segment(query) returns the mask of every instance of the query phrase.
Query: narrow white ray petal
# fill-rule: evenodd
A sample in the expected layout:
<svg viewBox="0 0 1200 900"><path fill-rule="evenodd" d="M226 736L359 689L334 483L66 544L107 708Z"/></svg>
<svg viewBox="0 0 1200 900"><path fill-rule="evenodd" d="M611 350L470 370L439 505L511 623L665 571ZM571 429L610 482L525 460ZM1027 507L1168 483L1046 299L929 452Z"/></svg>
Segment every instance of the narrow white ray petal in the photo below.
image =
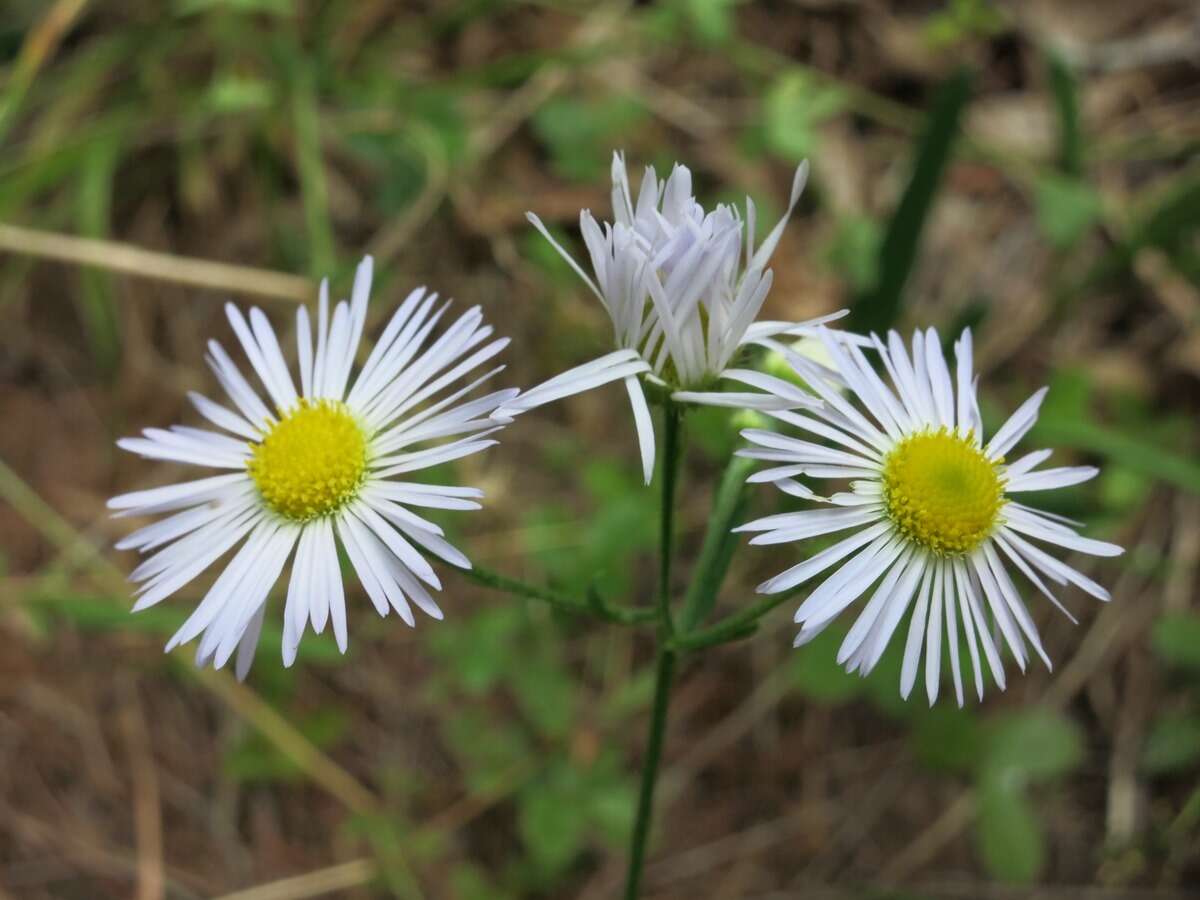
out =
<svg viewBox="0 0 1200 900"><path fill-rule="evenodd" d="M721 391L714 392L696 391L676 391L671 396L675 402L723 408L742 409L752 409L765 412L791 409L795 406L791 401L771 394Z"/></svg>
<svg viewBox="0 0 1200 900"><path fill-rule="evenodd" d="M795 170L788 206L784 215L768 235L755 253L747 267L749 269L764 269L775 249L780 239L788 221L797 203L807 181L809 168L807 160L803 160Z"/></svg>
<svg viewBox="0 0 1200 900"><path fill-rule="evenodd" d="M844 539L761 584L756 590L760 593L770 594L792 589L819 574L860 548L875 540L889 530L889 523L882 522Z"/></svg>
<svg viewBox="0 0 1200 900"><path fill-rule="evenodd" d="M656 452L654 427L643 390L637 377L629 375L624 380L634 417L640 450L645 484L649 485L653 476Z"/></svg>
<svg viewBox="0 0 1200 900"><path fill-rule="evenodd" d="M1014 621L1007 602L994 578L983 552L978 550L969 557L969 562L980 582L983 596L987 603L992 615L1021 670L1026 670L1027 657L1023 640Z"/></svg>
<svg viewBox="0 0 1200 900"><path fill-rule="evenodd" d="M251 484L249 478L243 473L221 475L118 495L108 500L107 505L109 509L126 511L130 510L139 515L143 509L153 508L157 512L205 503L227 493L229 489Z"/></svg>
<svg viewBox="0 0 1200 900"><path fill-rule="evenodd" d="M289 393L286 388L277 378L277 374L269 362L241 312L233 303L226 303L225 310L227 317L253 369L270 396L277 410L282 411L288 408Z"/></svg>
<svg viewBox="0 0 1200 900"><path fill-rule="evenodd" d="M1032 537L1090 555L1106 557L1118 556L1124 553L1124 549L1118 545L1077 535L1067 527L1042 518L1026 509L1014 508L1010 505L1004 508L1002 514L1009 529L1019 531Z"/></svg>
<svg viewBox="0 0 1200 900"><path fill-rule="evenodd" d="M934 573L928 627L925 644L925 668L927 697L931 707L935 703L940 687L943 597L945 571L941 560L935 560L933 564ZM953 412L950 406L949 417L953 421Z"/></svg>
<svg viewBox="0 0 1200 900"><path fill-rule="evenodd" d="M319 580L319 585L310 598L309 611L310 621L315 633L322 633L330 617L330 611L336 605L344 605L344 587L333 524L329 518L324 518L317 521L316 545L318 554L314 566L314 573Z"/></svg>
<svg viewBox="0 0 1200 900"><path fill-rule="evenodd" d="M907 570L898 582L895 594L889 597L876 622L861 649L857 669L861 674L866 675L874 670L915 595L919 575L930 565L930 559L919 551L914 553Z"/></svg>
<svg viewBox="0 0 1200 900"><path fill-rule="evenodd" d="M974 401L972 380L973 372L973 351L972 336L969 329L964 329L960 338L955 344L956 372L956 424L958 433L963 436L974 428L973 410L975 405ZM981 438L980 434L975 437Z"/></svg>
<svg viewBox="0 0 1200 900"><path fill-rule="evenodd" d="M202 448L178 446L143 438L122 438L117 441L117 446L144 458L180 462L205 467L228 469L245 469L245 458Z"/></svg>
<svg viewBox="0 0 1200 900"><path fill-rule="evenodd" d="M261 439L261 432L256 429L240 415L196 392L190 390L187 395L189 399L200 414L214 425L253 441Z"/></svg>
<svg viewBox="0 0 1200 900"><path fill-rule="evenodd" d="M1013 583L990 541L984 543L981 548L995 581L1015 620L1023 633L1045 664L1048 670L1052 670L1053 666L1042 644L1038 630Z"/></svg>
<svg viewBox="0 0 1200 900"><path fill-rule="evenodd" d="M282 658L285 667L291 667L295 661L298 648L308 617L309 593L312 588L313 577L312 572L314 554L313 543L315 528L304 528L298 540L285 602L282 644Z"/></svg>
<svg viewBox="0 0 1200 900"><path fill-rule="evenodd" d="M222 387L241 413L252 426L262 429L275 422L275 418L267 408L257 393L246 380L220 344L211 339L207 345L209 352L206 360Z"/></svg>
<svg viewBox="0 0 1200 900"><path fill-rule="evenodd" d="M364 589L373 605L380 616L386 617L391 606L381 578L363 546L365 542L359 531L366 528L352 516L338 517L336 525L337 534Z"/></svg>
<svg viewBox="0 0 1200 900"><path fill-rule="evenodd" d="M1056 559L1024 539L1008 526L1004 526L1000 531L1011 544L1027 561L1047 575L1075 585L1094 597L1105 602L1110 600L1110 593L1096 582L1069 566Z"/></svg>
<svg viewBox="0 0 1200 900"><path fill-rule="evenodd" d="M819 622L837 615L867 590L906 548L901 540L885 533L877 538L830 576L808 596L794 614L794 622Z"/></svg>
<svg viewBox="0 0 1200 900"><path fill-rule="evenodd" d="M586 391L613 381L617 381L650 370L649 365L638 357L634 351L622 350L607 355L567 371L519 395L515 400L499 410L501 414L511 416L562 398Z"/></svg>
<svg viewBox="0 0 1200 900"><path fill-rule="evenodd" d="M157 580L147 587L146 591L139 596L134 609L145 609L161 601L191 581L232 547L239 542L254 523L251 519L227 530L220 538L215 537L206 550L165 573Z"/></svg>
<svg viewBox="0 0 1200 900"><path fill-rule="evenodd" d="M230 615L232 607L226 606L227 624L223 630L213 658L214 667L220 668L224 666L237 648L255 616L265 605L271 588L278 579L293 548L299 529L292 527L283 527L272 536L262 558L260 566L254 572L254 586L239 598L237 616ZM210 630L210 634L222 624L219 619Z"/></svg>
<svg viewBox="0 0 1200 900"><path fill-rule="evenodd" d="M263 603L250 622L239 641L235 667L235 674L238 681L244 681L254 660L264 620L266 607Z"/></svg>
<svg viewBox="0 0 1200 900"><path fill-rule="evenodd" d="M790 542L845 530L849 528L873 524L882 518L882 510L876 507L864 509L854 508L830 510L817 510L794 514L797 518L790 525L757 535L749 541L754 545L771 545Z"/></svg>
<svg viewBox="0 0 1200 900"><path fill-rule="evenodd" d="M932 566L927 566L924 571L910 623L903 656L900 684L900 695L907 700L915 683L922 646L926 636L926 623L929 609Z"/></svg>
<svg viewBox="0 0 1200 900"><path fill-rule="evenodd" d="M296 337L297 341L298 361L301 383L301 396L306 397L312 396L314 348L309 314L307 308L301 304L297 312Z"/></svg>
<svg viewBox="0 0 1200 900"><path fill-rule="evenodd" d="M951 560L950 571L953 575L953 590L956 595L966 637L978 699L982 701L984 691L982 667L979 652L975 621L972 614L971 603L962 582L959 567Z"/></svg>
<svg viewBox="0 0 1200 900"><path fill-rule="evenodd" d="M1011 492L1050 490L1075 485L1092 479L1099 473L1099 469L1091 466L1079 466L1077 467L1061 467L1037 471L1016 477L1011 476L1004 490Z"/></svg>
<svg viewBox="0 0 1200 900"><path fill-rule="evenodd" d="M985 453L992 460L1001 459L1025 434L1036 422L1039 409L1049 388L1041 388L1023 403L994 435L985 447Z"/></svg>
<svg viewBox="0 0 1200 900"><path fill-rule="evenodd" d="M531 212L527 212L526 216L528 220L551 245L585 283L601 302L605 302L604 297L592 279L573 258L558 242L550 233L538 216Z"/></svg>
<svg viewBox="0 0 1200 900"><path fill-rule="evenodd" d="M222 611L248 574L254 569L270 537L277 529L277 524L265 520L257 524L253 532L217 578L188 618L167 643L165 649L167 653L204 632Z"/></svg>
<svg viewBox="0 0 1200 900"><path fill-rule="evenodd" d="M950 429L954 429L956 422L954 396L948 368L942 351L940 338L935 328L929 328L926 333L925 347L926 359L926 367L936 410L941 424Z"/></svg>
<svg viewBox="0 0 1200 900"><path fill-rule="evenodd" d="M422 580L436 589L440 589L440 582L430 565L408 541L373 509L364 503L358 502L349 507L349 512L359 518L385 546Z"/></svg>
<svg viewBox="0 0 1200 900"><path fill-rule="evenodd" d="M1078 624L1078 620L1058 599L1048 588L1029 564L1011 544L1005 535L1006 530L1002 529L992 536L993 540L1025 576L1057 608L1074 624ZM1065 583L1064 579L1053 579L1060 583Z"/></svg>
<svg viewBox="0 0 1200 900"><path fill-rule="evenodd" d="M293 407L298 399L295 387L274 331L262 310L256 307L250 310L250 322L264 361L269 368L273 378L285 401L285 408Z"/></svg>
<svg viewBox="0 0 1200 900"><path fill-rule="evenodd" d="M1004 474L1007 479L1014 479L1029 472L1046 460L1053 454L1049 448L1028 453L1004 467Z"/></svg>
<svg viewBox="0 0 1200 900"><path fill-rule="evenodd" d="M943 601L946 626L946 635L957 704L961 709L964 704L964 694L960 658L955 596L954 579L949 562L944 561L942 565L943 575Z"/></svg>

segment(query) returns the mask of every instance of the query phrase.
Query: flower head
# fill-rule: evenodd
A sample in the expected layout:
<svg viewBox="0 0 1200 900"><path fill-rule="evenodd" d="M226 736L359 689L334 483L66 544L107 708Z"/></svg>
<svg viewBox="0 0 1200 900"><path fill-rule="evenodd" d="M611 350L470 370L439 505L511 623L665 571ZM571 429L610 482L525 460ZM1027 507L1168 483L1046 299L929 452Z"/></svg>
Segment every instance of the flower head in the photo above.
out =
<svg viewBox="0 0 1200 900"><path fill-rule="evenodd" d="M590 276L552 236L534 213L527 214L531 222L562 255L602 303L612 322L617 350L557 376L524 393L501 410L507 416L617 380L624 380L634 410L646 481L651 477L655 453L653 429L639 375L666 387L679 402L779 407L779 401L765 393L731 394L712 391L722 377L754 384L756 373L730 368L740 350L749 344L769 343L775 335L808 333L812 326L841 314L806 323L754 322L770 290L774 275L766 267L807 179L806 163L795 172L788 209L760 246L755 247L756 208L747 197L745 218L736 207L722 204L707 212L693 197L691 171L677 163L668 177L660 181L653 167L647 168L635 201L622 155L614 153L612 168L613 222L598 222L588 209L580 213L580 230L592 264Z"/></svg>
<svg viewBox="0 0 1200 900"><path fill-rule="evenodd" d="M978 695L984 694L980 647L995 681L1003 690L1005 678L997 645L1002 638L1023 671L1030 647L1050 666L1035 625L1009 573L1009 563L1066 614L1045 583L1073 584L1103 601L1110 597L1099 584L1047 553L1038 542L1091 555L1110 556L1123 552L1119 546L1079 536L1068 521L1025 505L1013 495L1074 485L1094 477L1098 470L1089 466L1037 469L1051 454L1039 449L1008 463L1006 455L1035 423L1045 390L1037 391L986 443L977 403L969 330L955 343L956 373L952 379L936 331L915 332L910 351L893 331L886 346L874 335L870 340L891 384L885 383L856 343L839 340L822 328L822 338L834 368L849 388L849 399L829 384L819 366L792 352L787 360L824 400L824 406L802 412L775 411L770 414L808 434L812 441L754 428L742 433L755 446L738 453L778 464L751 476L750 481L771 482L787 493L822 504L827 508L767 516L736 530L758 532L751 544L776 544L853 530L851 534L759 586L760 593L785 592L834 569L797 609L797 647L814 638L861 596L871 595L841 644L837 661L865 675L874 668L905 615L910 613L900 692L907 698L914 684L923 648L927 694L932 704L939 690L943 642L947 648L957 699L963 704L963 665L959 655L959 622L965 635ZM850 480L850 490L822 498L795 479L799 476Z"/></svg>
<svg viewBox="0 0 1200 900"><path fill-rule="evenodd" d="M130 576L140 587L135 612L163 601L233 550L233 555L167 649L200 636L197 663L223 666L236 648L238 677L245 676L255 654L269 592L291 558L292 566L284 614L283 659L290 666L309 621L318 633L330 622L340 650L347 647L346 612L338 549L342 547L380 616L392 609L413 626L412 604L439 620L443 616L430 591L442 586L425 554L468 568L469 560L444 538L442 529L413 508L477 509L482 492L472 488L432 484L395 478L486 449L504 422L491 413L518 393L514 388L464 401L465 394L503 369L496 367L463 386L461 381L504 349L508 339L494 339L478 308L470 309L434 340L430 336L449 306L421 288L409 293L354 379L350 377L365 322L373 266L368 256L358 268L350 301L337 303L330 317L327 283L321 285L315 347L308 312L302 307L297 314L298 391L272 327L260 309L251 309L248 321L233 304L226 305L227 316L270 401L265 402L218 343L210 340L208 361L233 408L194 393L189 396L199 413L220 431L181 426L145 430L142 437L121 439L118 446L144 457L224 470L224 474L118 496L108 501L117 516L171 515L132 533L116 546L152 553Z"/></svg>

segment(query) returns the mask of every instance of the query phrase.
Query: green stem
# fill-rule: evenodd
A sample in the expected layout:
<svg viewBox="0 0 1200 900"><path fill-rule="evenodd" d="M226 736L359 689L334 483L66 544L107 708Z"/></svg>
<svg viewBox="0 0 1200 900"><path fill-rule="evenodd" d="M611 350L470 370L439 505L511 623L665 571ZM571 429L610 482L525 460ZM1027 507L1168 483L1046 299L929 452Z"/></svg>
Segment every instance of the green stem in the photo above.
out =
<svg viewBox="0 0 1200 900"><path fill-rule="evenodd" d="M585 602L567 597L546 589L527 584L473 564L471 569L457 569L462 575L478 584L514 595L542 601L555 608L579 615L592 615L619 624L630 625L654 621L658 616L657 610L650 608L640 609L614 606L593 593Z"/></svg>
<svg viewBox="0 0 1200 900"><path fill-rule="evenodd" d="M654 795L665 732L672 679L676 658L674 651L662 648L657 656L654 702L645 760L643 764L642 778L635 827L633 834L625 892L625 900L637 900L650 828Z"/></svg>
<svg viewBox="0 0 1200 900"><path fill-rule="evenodd" d="M625 892L626 900L637 900L652 817L654 795L662 753L676 654L672 646L674 630L670 606L671 571L674 537L674 507L675 493L682 453L681 409L667 397L663 404L662 498L660 544L660 578L657 608L658 623L655 691L645 758L643 764L639 799L631 846Z"/></svg>
<svg viewBox="0 0 1200 900"><path fill-rule="evenodd" d="M672 643L672 648L681 651L696 650L746 637L756 629L759 619L795 595L796 591L788 591L782 593L768 596L751 606L726 618L710 628L677 637Z"/></svg>
<svg viewBox="0 0 1200 900"><path fill-rule="evenodd" d="M744 505L746 479L757 464L756 460L735 456L731 456L715 495L711 514L698 561L684 601L679 629L685 634L691 631L711 613L737 544L737 536L731 532L733 520L740 515Z"/></svg>
<svg viewBox="0 0 1200 900"><path fill-rule="evenodd" d="M671 567L674 532L674 500L681 452L681 408L668 398L664 403L663 410L664 436L662 478L660 548L660 578L658 599L659 637L665 641L674 635L674 627L670 606Z"/></svg>

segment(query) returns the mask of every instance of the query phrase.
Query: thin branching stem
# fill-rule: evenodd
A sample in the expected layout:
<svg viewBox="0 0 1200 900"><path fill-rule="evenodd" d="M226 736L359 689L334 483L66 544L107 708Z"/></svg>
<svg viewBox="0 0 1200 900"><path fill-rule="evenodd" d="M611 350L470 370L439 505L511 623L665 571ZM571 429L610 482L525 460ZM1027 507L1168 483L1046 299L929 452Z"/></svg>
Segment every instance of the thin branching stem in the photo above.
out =
<svg viewBox="0 0 1200 900"><path fill-rule="evenodd" d="M681 409L668 398L663 405L662 503L661 508L660 578L657 607L658 625L656 660L655 690L635 824L632 838L625 892L626 900L634 900L638 897L652 817L654 795L663 747L672 682L676 660L676 652L673 646L674 626L670 605L671 593L671 565L674 541L674 509L676 486L682 455Z"/></svg>

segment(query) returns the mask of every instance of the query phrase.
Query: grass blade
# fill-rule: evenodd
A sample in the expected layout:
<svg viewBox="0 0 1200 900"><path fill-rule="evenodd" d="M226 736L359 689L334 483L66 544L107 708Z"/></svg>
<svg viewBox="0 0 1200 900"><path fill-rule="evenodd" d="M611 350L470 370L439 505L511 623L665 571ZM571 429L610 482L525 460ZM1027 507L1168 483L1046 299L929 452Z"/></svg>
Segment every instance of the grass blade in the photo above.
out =
<svg viewBox="0 0 1200 900"><path fill-rule="evenodd" d="M881 246L877 281L872 289L859 295L852 307L847 327L857 331L886 330L896 319L900 310L902 292L914 265L922 232L938 190L958 133L961 116L970 95L971 73L963 68L939 89L919 145L911 177L898 206L889 223Z"/></svg>

